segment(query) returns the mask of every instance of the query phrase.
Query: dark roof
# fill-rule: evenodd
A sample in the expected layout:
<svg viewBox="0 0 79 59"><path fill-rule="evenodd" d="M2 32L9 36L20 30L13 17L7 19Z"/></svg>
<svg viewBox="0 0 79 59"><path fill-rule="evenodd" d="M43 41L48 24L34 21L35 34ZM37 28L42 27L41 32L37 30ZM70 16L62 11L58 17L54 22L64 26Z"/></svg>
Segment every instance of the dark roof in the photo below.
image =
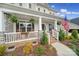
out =
<svg viewBox="0 0 79 59"><path fill-rule="evenodd" d="M74 23L78 25L79 25L79 17L77 18L71 19L70 23L71 22Z"/></svg>

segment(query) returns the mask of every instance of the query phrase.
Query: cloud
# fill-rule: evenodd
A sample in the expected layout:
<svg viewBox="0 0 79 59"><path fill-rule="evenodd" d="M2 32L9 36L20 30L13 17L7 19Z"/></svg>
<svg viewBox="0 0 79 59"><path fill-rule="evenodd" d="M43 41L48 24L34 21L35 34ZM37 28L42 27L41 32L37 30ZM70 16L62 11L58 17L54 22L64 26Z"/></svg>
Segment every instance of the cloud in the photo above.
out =
<svg viewBox="0 0 79 59"><path fill-rule="evenodd" d="M59 13L55 13L56 16L59 16L61 14Z"/></svg>
<svg viewBox="0 0 79 59"><path fill-rule="evenodd" d="M67 12L67 9L60 9L60 12Z"/></svg>
<svg viewBox="0 0 79 59"><path fill-rule="evenodd" d="M61 13L60 17L64 17L66 15L62 14Z"/></svg>
<svg viewBox="0 0 79 59"><path fill-rule="evenodd" d="M67 10L68 9L60 9L60 12L63 14L72 14L72 12Z"/></svg>
<svg viewBox="0 0 79 59"><path fill-rule="evenodd" d="M50 6L53 8L56 6L54 5Z"/></svg>

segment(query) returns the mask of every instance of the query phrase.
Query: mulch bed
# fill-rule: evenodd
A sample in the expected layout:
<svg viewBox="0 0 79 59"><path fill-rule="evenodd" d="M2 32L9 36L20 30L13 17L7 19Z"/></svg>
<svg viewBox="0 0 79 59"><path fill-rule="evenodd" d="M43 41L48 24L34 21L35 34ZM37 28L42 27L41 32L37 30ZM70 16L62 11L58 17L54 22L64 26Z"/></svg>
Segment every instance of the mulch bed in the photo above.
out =
<svg viewBox="0 0 79 59"><path fill-rule="evenodd" d="M69 46L71 45L71 40L65 40L63 41L60 42L66 45Z"/></svg>
<svg viewBox="0 0 79 59"><path fill-rule="evenodd" d="M41 56L57 56L57 53L54 47L51 46L52 47L52 49L51 48L49 48L49 46L47 45L44 46L45 47L45 52L44 55ZM12 56L25 56L25 54L23 53L23 46L20 46L16 48L16 50L12 52L10 52L6 54L9 56L9 55L12 55ZM28 56L37 56L34 51L35 48L37 48L38 45L33 46L33 51ZM26 55L27 56L27 55Z"/></svg>

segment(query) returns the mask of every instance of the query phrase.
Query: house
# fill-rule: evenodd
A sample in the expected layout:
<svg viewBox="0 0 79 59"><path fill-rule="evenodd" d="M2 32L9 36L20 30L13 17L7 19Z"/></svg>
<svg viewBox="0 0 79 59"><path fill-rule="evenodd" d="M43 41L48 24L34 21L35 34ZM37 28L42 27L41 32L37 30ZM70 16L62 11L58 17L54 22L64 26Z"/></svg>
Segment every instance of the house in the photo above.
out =
<svg viewBox="0 0 79 59"><path fill-rule="evenodd" d="M49 7L47 3L0 3L0 32L6 34L4 35L5 39L3 41L5 42L3 43L8 43L19 42L27 40L36 39L38 39L40 34L37 34L40 32L44 30L46 30L47 34L48 33L53 29L57 30L57 20L62 19L54 14L58 13L54 10L53 10L50 8ZM9 14L16 15L14 16L18 17L19 23L17 24L11 22L6 15L6 13ZM34 24L33 24L29 22L31 20L29 19L34 19L35 23L34 21ZM57 38L57 35L54 36Z"/></svg>
<svg viewBox="0 0 79 59"><path fill-rule="evenodd" d="M32 40L37 39L37 41L40 37L38 36L42 34L39 33L43 31L43 30L47 30L45 31L49 34L48 35L50 39L50 30L51 32L54 28L55 30L55 34L53 31L53 35L52 33L53 37L55 37L58 41L58 31L60 27L61 26L57 25L57 21L61 20L63 19L55 15L57 12L58 11L53 10L50 8L49 7L47 3L0 3L0 36L2 35L3 38L0 37L0 44L1 42L3 43L7 43L5 44L9 43L20 42L28 40ZM11 22L8 18L6 14L11 14L16 16L17 18L18 16L19 23L16 24ZM34 20L34 21L33 25L31 22L28 21L33 20Z"/></svg>

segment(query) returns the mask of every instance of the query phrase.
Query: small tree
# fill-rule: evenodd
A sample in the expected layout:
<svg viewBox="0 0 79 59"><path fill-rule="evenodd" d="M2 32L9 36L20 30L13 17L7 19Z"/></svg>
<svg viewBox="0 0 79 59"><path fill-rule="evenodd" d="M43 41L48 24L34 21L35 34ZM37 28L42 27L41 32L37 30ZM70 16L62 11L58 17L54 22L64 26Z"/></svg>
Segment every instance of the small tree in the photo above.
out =
<svg viewBox="0 0 79 59"><path fill-rule="evenodd" d="M14 16L16 15L5 13L10 21L13 23L18 23L19 21L18 22L18 17Z"/></svg>
<svg viewBox="0 0 79 59"><path fill-rule="evenodd" d="M44 30L41 41L42 46L43 45L49 44L48 43L48 37L46 33L45 32Z"/></svg>
<svg viewBox="0 0 79 59"><path fill-rule="evenodd" d="M19 21L18 22L18 17L14 16L16 15L5 13L8 18L13 24L14 25L14 29L16 29L15 27L16 25ZM14 30L14 31L15 31L16 30Z"/></svg>
<svg viewBox="0 0 79 59"><path fill-rule="evenodd" d="M78 31L77 30L73 30L71 35L75 38L73 39L78 39Z"/></svg>
<svg viewBox="0 0 79 59"><path fill-rule="evenodd" d="M61 41L65 39L65 32L64 31L60 29L59 34L59 40Z"/></svg>

